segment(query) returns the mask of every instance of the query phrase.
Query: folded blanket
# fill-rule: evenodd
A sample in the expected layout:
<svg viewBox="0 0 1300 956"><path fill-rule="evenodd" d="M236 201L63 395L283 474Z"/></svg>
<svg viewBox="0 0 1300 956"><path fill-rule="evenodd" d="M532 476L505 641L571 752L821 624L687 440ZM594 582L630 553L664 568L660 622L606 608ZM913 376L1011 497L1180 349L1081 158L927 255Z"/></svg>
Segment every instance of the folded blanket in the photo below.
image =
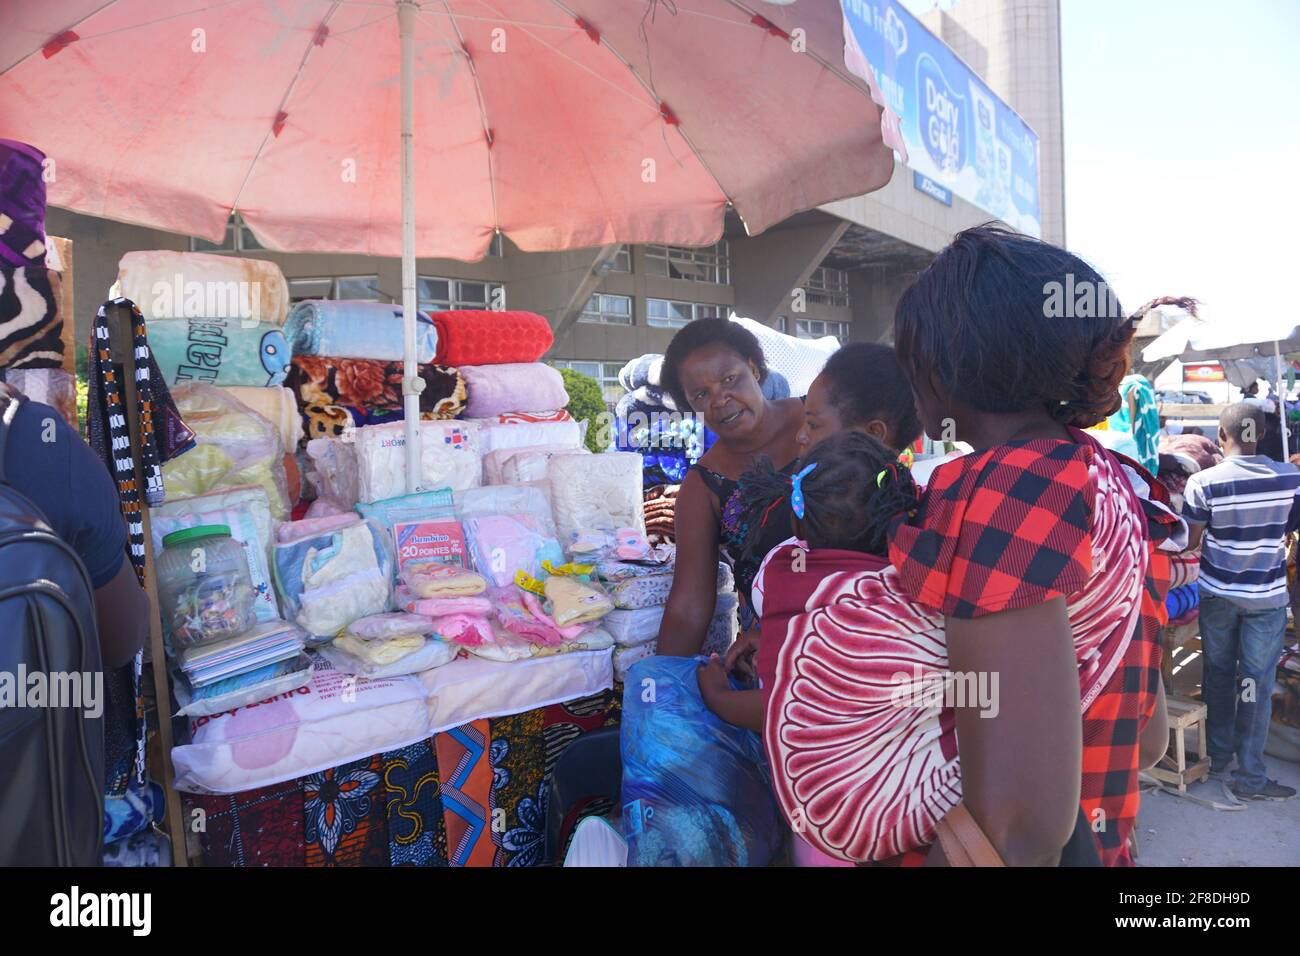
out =
<svg viewBox="0 0 1300 956"><path fill-rule="evenodd" d="M246 319L281 327L287 317L290 300L287 283L278 265L266 260L240 258L224 255L159 250L126 252L119 262L117 284L120 295L135 302L147 320L194 318Z"/></svg>
<svg viewBox="0 0 1300 956"><path fill-rule="evenodd" d="M631 360L625 364L618 374L619 382L626 391L631 392L646 386L660 386L663 359L663 355L655 353L650 353Z"/></svg>
<svg viewBox="0 0 1300 956"><path fill-rule="evenodd" d="M394 603L399 607L411 613L435 619L456 614L482 615L492 612L492 604L488 598L480 596L456 597L418 598L402 584L395 589Z"/></svg>
<svg viewBox="0 0 1300 956"><path fill-rule="evenodd" d="M437 330L438 363L458 366L537 362L553 345L553 333L547 319L535 313L520 311L463 310L435 312L432 317Z"/></svg>
<svg viewBox="0 0 1300 956"><path fill-rule="evenodd" d="M490 365L468 366L462 370L468 393L466 416L474 418L484 418L517 411L529 412L563 409L570 401L560 373L553 368L539 363L509 363Z"/></svg>
<svg viewBox="0 0 1300 956"><path fill-rule="evenodd" d="M279 429L284 450L290 452L296 449L303 435L303 420L292 392L282 387L266 387L232 386L227 389L229 395L266 419Z"/></svg>
<svg viewBox="0 0 1300 956"><path fill-rule="evenodd" d="M237 318L202 318L161 319L148 322L147 331L152 350L168 384L179 384L192 381L224 386L275 386L285 381L291 354L281 326L271 323L253 323Z"/></svg>
<svg viewBox="0 0 1300 956"><path fill-rule="evenodd" d="M393 361L404 360L404 315L402 306L351 300L306 300L293 306L285 323L285 333L296 355L305 355ZM416 338L418 362L425 364L435 362L437 337L436 328L427 313L418 312Z"/></svg>
<svg viewBox="0 0 1300 956"><path fill-rule="evenodd" d="M12 140L0 139L0 265L15 267L41 267L45 265L45 238L46 186L43 173L45 154L33 146Z"/></svg>
<svg viewBox="0 0 1300 956"><path fill-rule="evenodd" d="M399 361L380 361L312 356L295 356L283 384L295 393L300 408L342 406L357 410L366 420L358 424L380 424L385 422L373 420L382 412L401 412L403 405L402 389L403 363ZM425 386L420 399L421 415L442 419L454 418L463 411L466 394L465 381L457 369L426 364L417 367ZM311 437L325 437L311 432L312 424L310 420L305 423Z"/></svg>
<svg viewBox="0 0 1300 956"><path fill-rule="evenodd" d="M16 267L0 264L0 368L58 368L62 366L64 354L62 335L63 321L58 311L49 271L41 267Z"/></svg>

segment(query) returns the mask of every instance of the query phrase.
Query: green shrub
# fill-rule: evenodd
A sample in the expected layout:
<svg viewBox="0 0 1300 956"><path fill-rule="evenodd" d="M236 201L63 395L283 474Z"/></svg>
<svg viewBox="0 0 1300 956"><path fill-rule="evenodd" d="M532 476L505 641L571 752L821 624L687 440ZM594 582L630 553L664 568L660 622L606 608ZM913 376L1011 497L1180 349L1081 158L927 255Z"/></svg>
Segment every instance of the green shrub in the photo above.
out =
<svg viewBox="0 0 1300 956"><path fill-rule="evenodd" d="M595 379L574 369L558 369L562 377L570 400L566 409L575 420L587 422L585 444L590 451L598 453L606 450L609 436L604 425L607 419L607 409L600 385Z"/></svg>

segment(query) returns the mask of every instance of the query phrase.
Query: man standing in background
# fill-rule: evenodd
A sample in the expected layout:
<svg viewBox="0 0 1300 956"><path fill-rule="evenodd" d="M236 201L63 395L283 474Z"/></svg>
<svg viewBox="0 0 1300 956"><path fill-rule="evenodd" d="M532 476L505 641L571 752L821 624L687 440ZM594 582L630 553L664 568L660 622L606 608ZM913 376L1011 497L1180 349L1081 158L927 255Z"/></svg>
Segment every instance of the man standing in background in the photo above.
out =
<svg viewBox="0 0 1300 956"><path fill-rule="evenodd" d="M1191 528L1190 549L1204 541L1200 574L1200 623L1204 657L1203 697L1208 707L1206 748L1212 760L1211 775L1225 777L1235 754L1237 763L1228 788L1240 800L1283 800L1294 796L1297 791L1267 778L1263 755L1269 729L1273 683L1284 641L1289 600L1285 560L1285 535L1300 524L1300 469L1257 454L1257 443L1264 430L1263 415L1257 404L1242 402L1229 406L1220 417L1218 436L1225 460L1188 478L1183 516Z"/></svg>

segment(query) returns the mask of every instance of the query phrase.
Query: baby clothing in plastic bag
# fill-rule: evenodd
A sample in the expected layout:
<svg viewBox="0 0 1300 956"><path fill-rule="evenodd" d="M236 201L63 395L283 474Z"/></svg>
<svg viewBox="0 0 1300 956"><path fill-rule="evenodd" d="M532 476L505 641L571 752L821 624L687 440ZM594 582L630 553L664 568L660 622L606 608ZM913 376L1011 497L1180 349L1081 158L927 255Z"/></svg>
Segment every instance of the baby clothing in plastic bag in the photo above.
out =
<svg viewBox="0 0 1300 956"><path fill-rule="evenodd" d="M558 542L545 529L541 520L531 514L522 513L507 515L490 515L468 518L463 522L476 569L496 587L505 587L514 583L516 572L521 570L533 576L541 575L543 560L558 564L564 560Z"/></svg>
<svg viewBox="0 0 1300 956"><path fill-rule="evenodd" d="M401 581L415 598L442 598L467 597L483 593L487 587L487 580L479 573L449 564L434 561L408 562L400 570Z"/></svg>
<svg viewBox="0 0 1300 956"><path fill-rule="evenodd" d="M317 648L313 651L343 673L359 675L368 679L394 678L422 672L449 663L460 653L457 647L434 638L418 638L419 645L407 650L418 639L410 638L397 638L400 647L386 647L393 642L359 642L343 636L330 643ZM376 643L385 645L379 649L372 649L370 645ZM406 653L397 654L399 648ZM379 662L390 657L386 663Z"/></svg>
<svg viewBox="0 0 1300 956"><path fill-rule="evenodd" d="M597 586L571 577L552 574L544 583L545 596L551 606L550 614L559 626L590 623L603 617L613 609L613 603L607 594Z"/></svg>
<svg viewBox="0 0 1300 956"><path fill-rule="evenodd" d="M425 636L433 632L433 621L424 615L398 611L371 615L353 621L346 628L346 635L361 641L385 641L396 637L417 636Z"/></svg>
<svg viewBox="0 0 1300 956"><path fill-rule="evenodd" d="M350 623L360 618L387 610L391 594L392 562L382 530L355 517L349 524L277 544L275 556L277 590L296 623L318 638L331 638Z"/></svg>
<svg viewBox="0 0 1300 956"><path fill-rule="evenodd" d="M476 596L419 598L404 586L399 585L395 592L395 604L406 611L431 618L437 618L453 614L486 614L492 611L493 605L487 597Z"/></svg>

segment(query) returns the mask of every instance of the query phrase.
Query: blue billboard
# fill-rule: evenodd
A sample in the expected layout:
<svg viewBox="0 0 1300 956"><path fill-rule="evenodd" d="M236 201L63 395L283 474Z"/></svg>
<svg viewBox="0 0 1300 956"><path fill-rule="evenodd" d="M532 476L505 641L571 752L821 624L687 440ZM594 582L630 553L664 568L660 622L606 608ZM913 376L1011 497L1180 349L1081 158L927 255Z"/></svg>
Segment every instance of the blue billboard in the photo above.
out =
<svg viewBox="0 0 1300 956"><path fill-rule="evenodd" d="M844 19L845 65L875 88L891 115L886 117L887 127L896 124L905 148L907 164L921 175L1025 233L1040 235L1038 138L1019 115L993 93L977 75L896 0L841 0Z"/></svg>

